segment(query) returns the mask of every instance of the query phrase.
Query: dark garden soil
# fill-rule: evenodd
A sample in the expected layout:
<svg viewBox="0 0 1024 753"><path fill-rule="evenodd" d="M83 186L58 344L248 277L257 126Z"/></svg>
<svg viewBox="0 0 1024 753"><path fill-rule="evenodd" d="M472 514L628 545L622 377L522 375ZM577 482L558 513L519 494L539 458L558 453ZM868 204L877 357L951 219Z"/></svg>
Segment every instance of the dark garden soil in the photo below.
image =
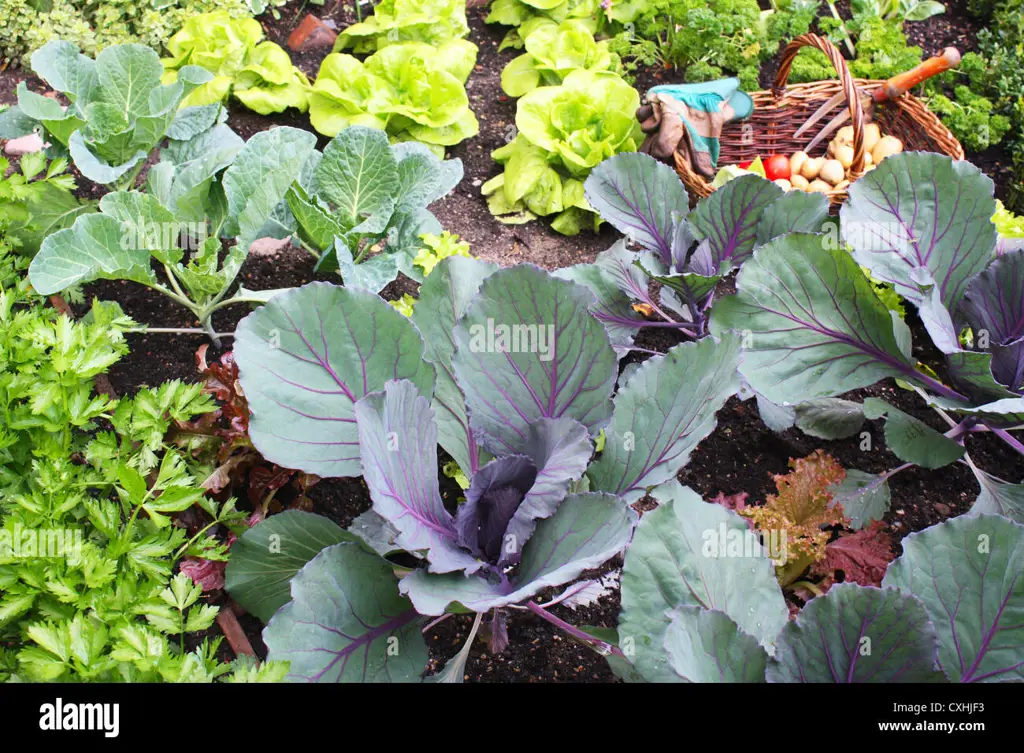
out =
<svg viewBox="0 0 1024 753"><path fill-rule="evenodd" d="M514 136L515 101L501 94L500 71L518 52L496 50L506 30L482 23L487 9L470 9L471 40L480 47L476 69L466 87L481 133L452 149L449 156L462 159L466 176L452 194L432 207L444 227L470 243L475 255L506 265L529 262L551 269L591 261L618 237L611 228L570 238L555 234L544 220L518 226L504 226L493 219L480 192L481 184L501 171L489 154ZM699 446L678 478L706 498L745 491L753 504L776 490L772 474L786 474L790 458L804 457L821 447L846 467L878 474L901 464L887 449L879 424L867 423L871 447L864 450L861 436L839 441L820 441L794 429L775 435L760 421L755 402L732 398L719 413L717 429ZM502 682L606 682L615 680L604 658L542 620L523 611L507 610L509 645L502 653L492 654L483 639L475 641L466 670L466 680ZM955 464L939 470L910 469L891 478L892 506L885 520L895 539L969 510L979 490L968 467ZM123 396L170 379L197 380L194 351L208 340L198 335L128 335L132 351L108 375L115 391ZM103 282L85 286L85 296L117 301L135 320L161 327L196 327L191 315L159 294L132 283ZM269 254L250 254L237 283L256 290L300 285L324 277L314 274L310 256L289 246ZM963 0L947 3L947 14L908 27L909 40L933 55L951 43L964 52L973 48L978 25L966 18ZM346 528L370 503L363 479L323 480L309 491L312 508ZM980 467L1014 483L1024 479L1024 459L988 434L974 434L966 440L972 457ZM430 673L436 672L463 646L473 622L472 614L446 618L425 633L431 656ZM917 396L888 381L847 397L877 396L942 431L948 427ZM551 613L577 626L616 627L619 606L617 590L587 608L554 607ZM267 118L232 104L229 124L245 138L277 124L312 130L307 116L292 111ZM999 149L967 156L995 180L998 193L1007 183L1008 156ZM269 38L283 45L306 5L283 8L281 19L264 18ZM637 347L662 353L680 340L676 334L650 328L637 336ZM16 84L25 78L39 92L43 85L22 69L0 72L0 103L11 103ZM328 0L325 6L311 9L340 28L352 22L352 4ZM213 322L217 332L231 333L249 308L243 305L220 311ZM245 614L239 618L256 652L264 656L260 622ZM326 50L292 55L294 63L314 77ZM673 80L670 70L641 71L637 83L639 90ZM406 280L389 287L384 296L392 300L416 288ZM777 64L768 64L762 72L762 86L769 87ZM80 179L82 195L97 196L99 190ZM910 319L917 344L925 341L919 322ZM443 491L450 504L459 491L449 484ZM622 565L618 558L601 568L604 573ZM648 357L635 352L623 364ZM635 505L641 511L651 508L649 499ZM930 363L933 354L917 353L917 357ZM85 312L85 304L75 304L76 315ZM212 347L206 356L212 361L218 351Z"/></svg>

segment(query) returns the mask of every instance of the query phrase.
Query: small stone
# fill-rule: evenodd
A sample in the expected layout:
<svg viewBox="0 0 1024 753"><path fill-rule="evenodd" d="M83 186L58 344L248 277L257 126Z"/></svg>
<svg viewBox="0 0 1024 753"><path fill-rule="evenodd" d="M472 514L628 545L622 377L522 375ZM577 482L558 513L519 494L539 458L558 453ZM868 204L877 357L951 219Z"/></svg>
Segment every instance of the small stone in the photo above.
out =
<svg viewBox="0 0 1024 753"><path fill-rule="evenodd" d="M4 147L4 153L10 156L20 156L41 151L44 147L44 143L41 137L37 133L33 133L22 137L9 140Z"/></svg>
<svg viewBox="0 0 1024 753"><path fill-rule="evenodd" d="M933 506L935 510L940 516L944 517L949 517L951 510L949 506L945 504L940 502L936 502Z"/></svg>
<svg viewBox="0 0 1024 753"><path fill-rule="evenodd" d="M307 14L299 25L293 30L288 39L288 47L298 53L320 48L332 47L337 37L337 33L330 28L319 18L311 14Z"/></svg>
<svg viewBox="0 0 1024 753"><path fill-rule="evenodd" d="M475 179L471 182L474 187L478 187L482 185L482 180L480 179Z"/></svg>
<svg viewBox="0 0 1024 753"><path fill-rule="evenodd" d="M254 240L250 247L249 254L259 257L271 257L276 255L289 245L289 238L281 239L266 237Z"/></svg>

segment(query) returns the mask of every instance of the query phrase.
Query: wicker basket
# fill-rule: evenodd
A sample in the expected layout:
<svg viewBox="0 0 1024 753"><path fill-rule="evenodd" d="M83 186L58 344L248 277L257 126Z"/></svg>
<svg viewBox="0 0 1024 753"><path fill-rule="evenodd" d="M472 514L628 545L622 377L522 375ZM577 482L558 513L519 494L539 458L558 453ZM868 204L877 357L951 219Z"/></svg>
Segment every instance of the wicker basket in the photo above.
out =
<svg viewBox="0 0 1024 753"><path fill-rule="evenodd" d="M805 34L795 39L785 48L773 90L753 92L754 112L747 120L725 124L720 139L719 167L776 154L789 155L806 147L815 133L805 133L797 140L793 134L822 104L842 89L848 102L839 105L820 121L822 128L847 105L850 110L854 134L854 159L850 171L851 182L864 173L863 129L865 118L855 84L868 91L885 82L853 78L839 50L829 41L814 34ZM874 118L883 133L893 135L902 141L905 149L943 153L955 159L964 159L963 147L922 101L908 93L876 108ZM839 74L839 79L787 86L787 80L795 55L806 45L825 52ZM700 198L708 197L714 190L708 181L692 169L688 161L677 151L675 155L676 171L693 196ZM846 200L848 193L844 190L829 193L833 213ZM816 146L814 157L825 153L827 142Z"/></svg>

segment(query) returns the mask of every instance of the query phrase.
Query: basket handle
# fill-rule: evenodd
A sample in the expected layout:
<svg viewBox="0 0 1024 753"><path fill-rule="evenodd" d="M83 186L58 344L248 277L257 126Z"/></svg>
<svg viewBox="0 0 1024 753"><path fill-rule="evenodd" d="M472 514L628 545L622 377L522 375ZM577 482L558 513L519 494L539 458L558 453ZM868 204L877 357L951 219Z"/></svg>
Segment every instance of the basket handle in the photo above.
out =
<svg viewBox="0 0 1024 753"><path fill-rule="evenodd" d="M829 40L812 33L808 33L797 37L791 41L783 51L781 63L771 92L777 100L784 94L793 61L801 48L809 46L819 50L827 56L839 75L840 82L849 106L853 131L853 147L854 155L850 170L850 177L854 180L862 176L864 171L864 133L865 118L861 101L861 94L858 90L846 62L841 53Z"/></svg>

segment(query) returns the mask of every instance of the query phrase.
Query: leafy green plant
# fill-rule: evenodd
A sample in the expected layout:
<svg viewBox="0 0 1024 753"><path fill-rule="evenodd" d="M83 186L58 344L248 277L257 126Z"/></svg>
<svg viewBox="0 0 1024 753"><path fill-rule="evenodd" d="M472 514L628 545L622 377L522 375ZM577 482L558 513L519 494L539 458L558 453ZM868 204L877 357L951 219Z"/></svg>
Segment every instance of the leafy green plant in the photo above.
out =
<svg viewBox="0 0 1024 753"><path fill-rule="evenodd" d="M549 23L539 27L526 38L525 45L526 52L513 60L501 71L501 88L510 96L519 97L541 86L559 85L571 71L581 69L600 71L622 72L618 56L609 52L607 41L596 42L590 31L579 21L571 19L558 24Z"/></svg>
<svg viewBox="0 0 1024 753"><path fill-rule="evenodd" d="M418 141L427 145L440 157L444 157L444 149L476 134L479 130L478 122L470 107L464 85L475 64L477 47L466 40L455 40L435 47L420 42L407 42L387 46L361 62L351 55L334 53L324 59L310 97L310 120L318 132L333 137L353 124L385 130L394 141Z"/></svg>
<svg viewBox="0 0 1024 753"><path fill-rule="evenodd" d="M888 20L869 14L858 14L844 24L840 19L821 18L818 23L828 34L833 42L839 43L848 31L856 41L854 58L848 61L848 66L855 77L870 79L887 79L912 68L922 61L922 48L908 45L901 22ZM826 56L818 50L804 47L798 54L791 69L790 80L796 83L836 78L838 74Z"/></svg>
<svg viewBox="0 0 1024 753"><path fill-rule="evenodd" d="M600 220L591 210L583 194L583 180L601 161L620 152L636 151L642 139L642 133L634 114L639 104L639 94L614 72L579 69L569 73L560 85L536 88L518 100L516 118L517 134L511 142L491 153L494 159L505 166L504 172L485 183L482 188L491 212L502 222L518 224L543 216L555 215L551 228L566 235L576 235L586 226L596 228Z"/></svg>
<svg viewBox="0 0 1024 753"><path fill-rule="evenodd" d="M653 0L643 5L630 35L639 41L634 43L623 40L617 48L624 57L650 57L649 43L654 42L659 49L658 57L681 72L690 83L711 80L735 74L748 92L760 88L758 81L761 64L775 55L781 41L806 32L815 18L819 4L817 0L791 0L774 4L771 10L763 13L755 0Z"/></svg>
<svg viewBox="0 0 1024 753"><path fill-rule="evenodd" d="M605 652L609 645L558 619L531 598L544 588L563 585L609 558L628 541L637 516L628 505L676 474L696 445L714 428L714 414L737 389L737 337L683 344L639 366L612 400L618 359L602 323L588 313L597 301L589 288L527 264L501 270L488 262L453 257L443 260L424 282L411 322L368 293L314 283L274 298L240 325L235 353L252 410L251 440L268 458L329 477L364 474L380 537L367 526L344 531L321 517L300 513L272 516L240 537L227 570L227 586L235 599L268 623L264 633L271 657L292 659L292 678L310 681L417 681L427 658L420 625L424 617L468 610L501 625L508 610L525 609ZM465 502L452 514L439 494L438 443L453 457L468 479ZM424 561L397 581L386 554L411 552ZM281 534L298 543L288 558L268 559L266 541ZM535 332L532 343L488 340L496 322L508 332ZM594 440L603 430L606 439L600 456L593 461ZM390 636L406 647L397 657L386 650ZM338 598L313 598L322 587ZM366 323L363 327L342 326L343 321Z"/></svg>
<svg viewBox="0 0 1024 753"><path fill-rule="evenodd" d="M128 352L123 333L134 325L115 305L95 303L86 321L76 322L59 314L23 284L24 260L0 245L0 521L0 637L15 648L11 662L0 670L5 678L38 681L210 681L233 669L215 658L218 640L206 640L192 652L184 651L184 634L208 630L219 610L200 599L202 591L184 574L172 575L176 563L184 556L226 560L226 543L208 534L213 523L189 537L185 529L171 525L170 515L197 505L214 523L241 531L245 526L230 500L222 505L208 498L187 469L186 456L167 439L171 426L215 409L198 386L172 382L119 401L94 392L93 380ZM245 678L256 680L280 675L282 667L269 666L254 675L247 666Z"/></svg>
<svg viewBox="0 0 1024 753"><path fill-rule="evenodd" d="M994 103L985 97L975 93L967 85L959 85L954 88L953 98L940 94L928 98L928 104L931 110L940 116L944 123L965 148L975 151L982 151L993 145L1001 142L1011 126L1010 120L1003 115L993 112Z"/></svg>
<svg viewBox="0 0 1024 753"><path fill-rule="evenodd" d="M874 16L887 20L918 22L945 12L945 6L941 3L934 0L853 0L851 6L853 13Z"/></svg>
<svg viewBox="0 0 1024 753"><path fill-rule="evenodd" d="M62 157L49 161L42 152L22 155L16 170L7 175L11 163L5 158L0 157L0 223L5 227L8 241L16 244L20 253L30 256L35 253L46 236L73 223L78 216L95 210L93 203L79 200L73 193L76 187L73 177L67 173L68 161Z"/></svg>
<svg viewBox="0 0 1024 753"><path fill-rule="evenodd" d="M176 143L161 152L161 162L149 170L147 191L114 191L101 198L99 213L80 216L72 226L46 237L28 272L33 287L42 294L57 293L71 286L98 279L124 279L146 285L193 312L202 328L217 342L210 317L219 309L235 303L262 303L267 294L240 290L229 298L228 293L253 241L283 228L288 235L294 230L279 219L279 205L315 151L315 136L307 131L282 127L260 132L245 143L224 125L216 125L192 140ZM162 281L152 267L155 261L164 276ZM225 238L235 239L223 255Z"/></svg>
<svg viewBox="0 0 1024 753"><path fill-rule="evenodd" d="M40 127L47 139L68 149L75 165L85 177L97 183L122 188L131 187L149 155L167 135L195 136L195 123L176 120L181 102L192 90L210 79L209 72L195 66L185 66L179 73L179 81L169 85L160 85L162 67L154 50L138 45L119 45L105 49L95 60L79 53L74 44L52 40L32 55L32 69L55 90L64 94L72 104L65 110L57 101L30 91L23 81L18 87L18 105L0 114L0 136L9 137L24 135Z"/></svg>
<svg viewBox="0 0 1024 753"><path fill-rule="evenodd" d="M334 46L335 53L351 48L354 53L371 53L392 44L404 42L421 42L435 46L467 36L469 31L466 15L466 0L383 0L373 8L373 15L365 20L347 27L339 34Z"/></svg>
<svg viewBox="0 0 1024 753"><path fill-rule="evenodd" d="M259 22L252 18L232 19L226 11L193 16L166 44L171 57L162 60L165 71L162 81L166 84L175 83L180 69L186 66L199 66L213 75L212 79L190 93L180 106L202 106L224 101L230 94L250 109L265 115L292 107L304 113L307 109L310 85L304 74L292 64L287 52L273 42L263 41L263 29Z"/></svg>
<svg viewBox="0 0 1024 753"><path fill-rule="evenodd" d="M347 287L360 288L376 293L397 277L399 271L418 282L424 280L414 261L422 247L421 235L442 233L441 225L426 207L451 191L463 176L461 160L441 160L423 145L409 142L391 146L382 130L352 125L329 143L306 181L296 182L287 192L287 202L297 223L297 231L306 248L318 257L318 268L339 271Z"/></svg>
<svg viewBox="0 0 1024 753"><path fill-rule="evenodd" d="M460 236L444 230L440 235L429 233L421 234L420 239L422 244L419 250L413 258L413 264L421 268L425 278L444 259L454 256L460 256L466 258L474 258L470 253L470 244L460 240Z"/></svg>

